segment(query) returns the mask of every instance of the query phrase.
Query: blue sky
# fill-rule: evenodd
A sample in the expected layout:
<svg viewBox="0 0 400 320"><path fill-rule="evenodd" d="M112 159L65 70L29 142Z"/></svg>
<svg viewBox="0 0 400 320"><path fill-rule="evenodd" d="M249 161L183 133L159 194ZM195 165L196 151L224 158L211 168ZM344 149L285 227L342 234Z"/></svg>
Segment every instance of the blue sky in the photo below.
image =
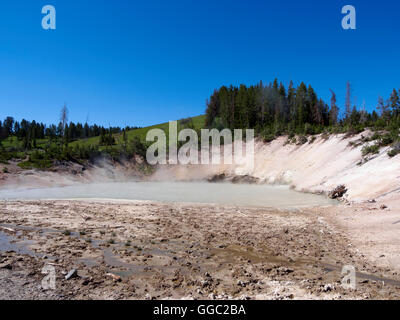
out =
<svg viewBox="0 0 400 320"><path fill-rule="evenodd" d="M0 118L10 115L19 120L23 118L50 123L58 122L60 110L65 101L70 111L70 120L108 125L147 125L202 114L205 109L205 101L215 88L225 85L254 84L260 81L269 82L276 78L287 84L291 79L298 84L301 80L310 83L325 100L330 101L330 87L337 93L339 105L343 106L346 80L352 81L354 102L361 106L364 98L369 109L375 106L379 94L387 98L393 88L400 88L400 44L399 40L400 22L400 1L377 1L295 1L215 0L187 1L81 0L25 0L2 0L0 18ZM41 7L47 4L54 5L57 11L57 30L44 31L41 26ZM357 11L357 30L342 30L341 25L341 8L348 3L354 5Z"/></svg>

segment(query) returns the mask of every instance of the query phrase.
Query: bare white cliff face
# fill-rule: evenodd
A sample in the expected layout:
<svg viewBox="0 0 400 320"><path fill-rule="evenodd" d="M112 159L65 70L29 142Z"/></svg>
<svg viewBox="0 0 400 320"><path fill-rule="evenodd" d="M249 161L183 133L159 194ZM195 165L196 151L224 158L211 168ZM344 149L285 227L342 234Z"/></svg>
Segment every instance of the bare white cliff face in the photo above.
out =
<svg viewBox="0 0 400 320"><path fill-rule="evenodd" d="M303 145L285 144L288 138L282 137L268 144L258 143L256 147L254 169L249 170L245 167L238 167L234 169L236 174L253 176L267 183L287 183L292 185L296 190L312 192L329 192L339 185L345 185L348 190L346 198L353 201L373 199L386 194L400 191L400 157L389 158L387 154L388 148L382 148L377 155L369 156L370 160L360 165L362 158L362 145L357 147L351 147L348 142L360 139L362 134L349 138L344 138L344 135L332 135L326 141L320 136L312 143L307 143Z"/></svg>
<svg viewBox="0 0 400 320"><path fill-rule="evenodd" d="M363 145L353 147L348 144L372 133L365 132L347 139L344 134L332 135L325 140L320 134L312 143L308 142L302 145L287 144L287 137L281 137L269 143L257 142L255 146L254 166L219 165L209 166L161 166L152 178L156 180L181 180L204 179L223 174L241 176L247 175L257 178L260 183L277 184L289 184L298 191L318 193L328 193L340 185L345 185L348 190L344 197L351 201L363 201L377 198L389 194L399 195L400 187L400 156L389 158L387 154L389 147L381 148L379 154L367 156L369 161L360 164L363 158L361 149Z"/></svg>

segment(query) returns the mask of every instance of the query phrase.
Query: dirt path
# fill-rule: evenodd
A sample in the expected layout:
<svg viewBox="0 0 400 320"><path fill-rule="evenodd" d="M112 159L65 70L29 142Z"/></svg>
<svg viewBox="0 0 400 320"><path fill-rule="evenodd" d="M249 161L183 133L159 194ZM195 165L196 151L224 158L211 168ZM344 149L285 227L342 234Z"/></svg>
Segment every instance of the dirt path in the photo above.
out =
<svg viewBox="0 0 400 320"><path fill-rule="evenodd" d="M395 275L400 274L400 200L397 194L392 197L387 197L371 203L363 203L349 206L341 206L337 208L327 208L322 214L328 223L333 226L340 232L346 235L351 245L368 258L372 265L378 266L389 274Z"/></svg>
<svg viewBox="0 0 400 320"><path fill-rule="evenodd" d="M298 212L288 212L269 209L187 204L172 204L132 201L128 202L84 201L27 201L7 202L1 201L0 209L0 299L11 299L231 299L400 299L400 276L390 268L374 264L364 253L356 248L344 230L330 221L329 209L311 209ZM341 288L341 273L342 265L354 265L358 273L356 290ZM56 290L43 290L40 286L44 275L40 272L44 266L50 264L56 268ZM64 276L73 269L77 269L77 275L66 281ZM392 280L382 282L382 276Z"/></svg>

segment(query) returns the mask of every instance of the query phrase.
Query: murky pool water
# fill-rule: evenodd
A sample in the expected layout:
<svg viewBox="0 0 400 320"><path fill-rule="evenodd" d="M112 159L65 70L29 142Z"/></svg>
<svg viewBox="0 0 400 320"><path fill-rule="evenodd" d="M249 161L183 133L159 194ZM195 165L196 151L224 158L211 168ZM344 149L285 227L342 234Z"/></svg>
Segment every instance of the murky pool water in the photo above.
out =
<svg viewBox="0 0 400 320"><path fill-rule="evenodd" d="M30 200L35 199L81 199L85 198L104 199L149 200L167 202L180 202L211 203L244 206L258 206L282 208L294 208L325 205L334 205L338 202L319 195L307 194L294 191L287 186L255 185L223 183L191 182L131 182L121 183L117 183L108 183L86 184L62 187L33 189L0 190L0 199L7 200L26 199Z"/></svg>

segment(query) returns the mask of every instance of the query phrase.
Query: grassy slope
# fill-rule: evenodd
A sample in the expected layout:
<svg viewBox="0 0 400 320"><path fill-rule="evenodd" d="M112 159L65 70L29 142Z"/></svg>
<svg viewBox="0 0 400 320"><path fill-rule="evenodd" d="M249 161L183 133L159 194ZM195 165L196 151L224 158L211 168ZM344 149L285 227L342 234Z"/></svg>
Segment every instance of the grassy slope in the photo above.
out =
<svg viewBox="0 0 400 320"><path fill-rule="evenodd" d="M142 142L146 142L146 135L149 130L154 129L161 129L168 133L169 123L164 123L151 126L133 130L127 131L128 140L132 140L134 137L138 137ZM84 146L97 145L99 142L99 137L91 137L93 138L79 140L74 142L70 143L70 146L74 146L75 144L86 145ZM202 116L192 117L195 129L201 129L205 127L205 115L200 115ZM118 145L121 142L122 138L122 133L120 134L115 134L114 136Z"/></svg>
<svg viewBox="0 0 400 320"><path fill-rule="evenodd" d="M19 139L16 137L10 137L1 142L4 148L7 148L16 147L21 145L21 142L17 140ZM37 142L37 146L40 147L47 145L48 139L38 139Z"/></svg>

